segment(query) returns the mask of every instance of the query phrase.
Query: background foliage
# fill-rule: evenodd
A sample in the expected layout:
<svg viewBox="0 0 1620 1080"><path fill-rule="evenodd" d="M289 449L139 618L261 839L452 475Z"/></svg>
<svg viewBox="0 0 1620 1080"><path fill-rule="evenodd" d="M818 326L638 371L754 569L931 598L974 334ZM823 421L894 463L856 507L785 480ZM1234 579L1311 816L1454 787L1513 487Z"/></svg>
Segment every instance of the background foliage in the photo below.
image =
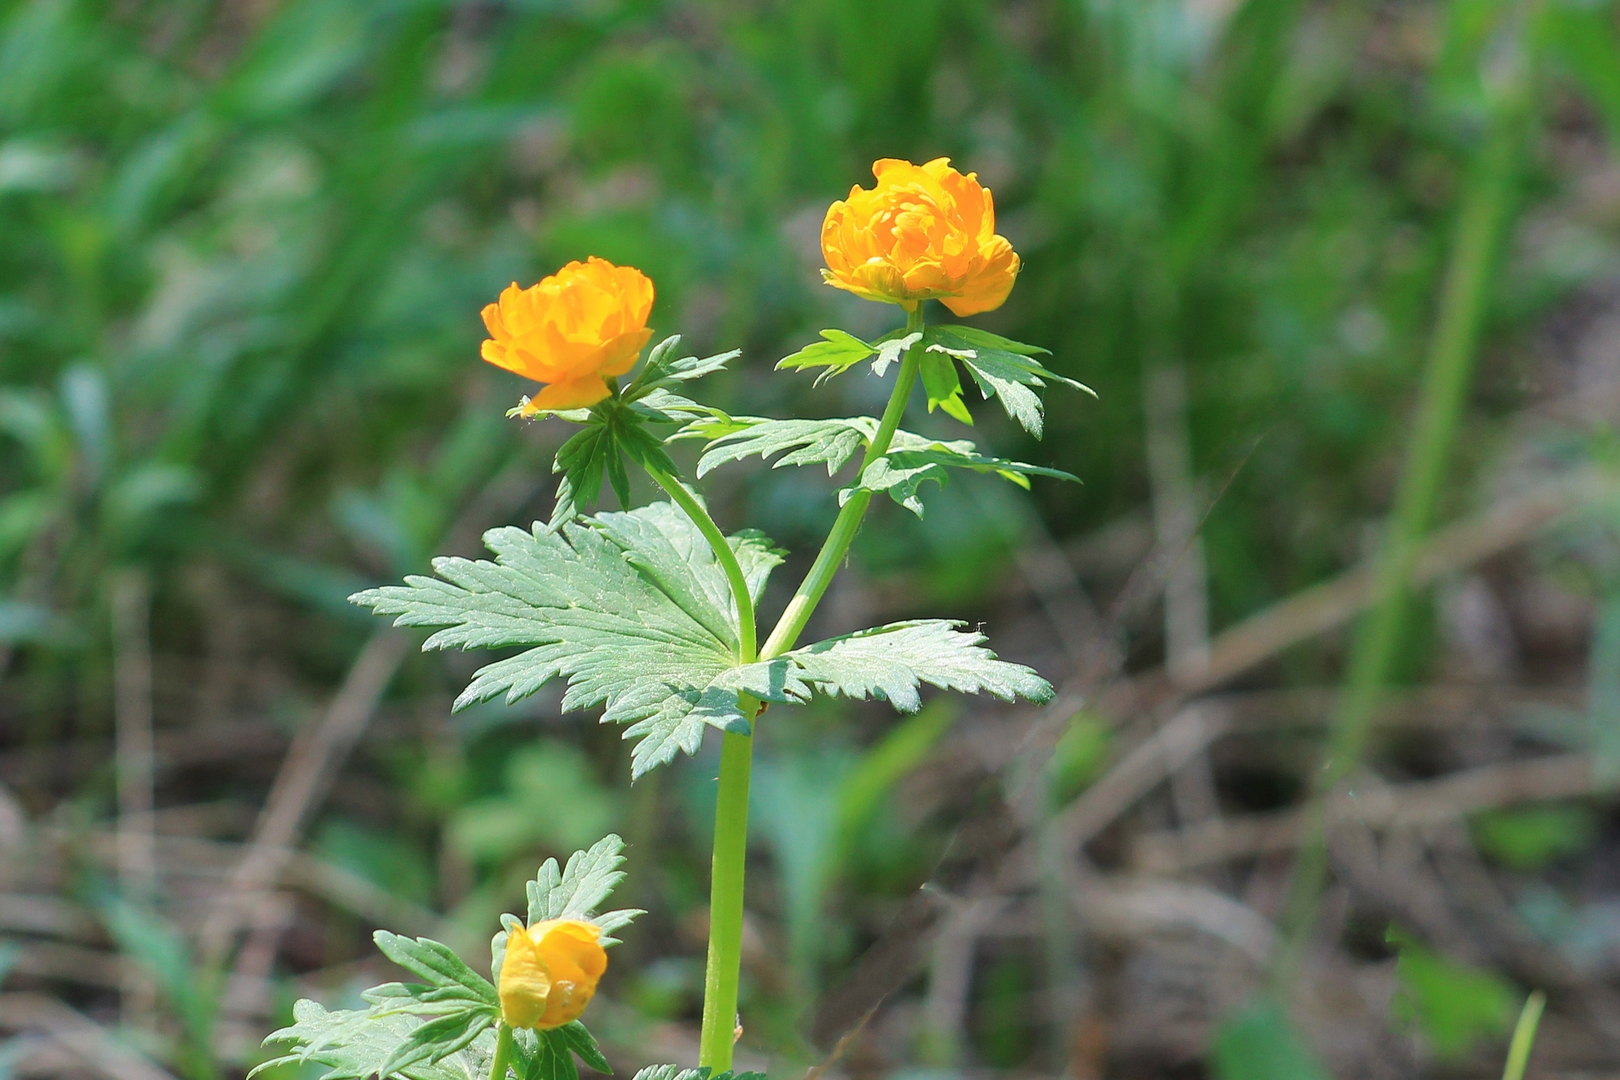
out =
<svg viewBox="0 0 1620 1080"><path fill-rule="evenodd" d="M513 0L0 0L0 837L33 853L0 873L7 894L53 903L47 931L0 905L13 993L49 992L189 1077L241 1070L298 992L350 1006L380 911L433 921L471 958L538 862L620 829L631 843L627 895L651 914L614 955L598 1030L618 1066L678 1056L696 1011L714 761L708 756L627 788L628 752L613 730L557 715L556 697L448 715L476 657L404 658L356 756L296 830L307 864L348 885L292 900L216 1000L187 983L213 899L166 838L191 837L230 866L295 732L312 730L377 627L344 596L424 568L431 553L475 554L482 529L549 515L557 429L503 418L525 386L477 360L480 306L588 253L643 267L659 287L652 324L702 354L742 348L709 393L735 413L841 417L873 408L883 388L857 373L821 386L771 367L831 325L873 339L899 318L819 284L817 234L824 209L883 156L949 157L987 182L1025 269L1008 305L978 324L1053 349L1048 366L1099 391L1050 399L1044 442L981 407L981 448L1081 476L1084 486L1035 479L1033 500L992 479L957 477L918 520L893 505L876 509L810 640L890 617L984 617L999 651L1062 684L1110 648L1128 675L1165 660L1164 615L1154 596L1183 553L1154 551L1153 370L1182 372L1187 482L1197 501L1209 625L1219 631L1359 562L1389 507L1457 208L1500 79L1525 69L1534 91L1516 157L1514 224L1492 271L1481 359L1439 519L1450 522L1533 477L1614 459L1612 385L1620 365L1620 48L1611 4L1544 0L1536 17L1492 0L1379 3L1290 0ZM788 1063L816 1057L800 1021L920 884L997 774L1020 736L1011 712L939 702L900 722L880 708L774 708L763 725L745 1046ZM1400 676L1405 685L1537 687L1537 705L1489 728L1501 753L1562 744L1611 760L1620 656L1612 512L1600 506L1570 528L1422 598ZM1055 975L1038 961L1050 924L986 939L952 1031L927 980L911 982L850 1067L878 1071L918 1062L1051 1071L1074 1059L1123 1077L1202 1068L1214 1021L1242 1002L1204 1000L1156 1048L1130 1034L1157 1021L1131 988L1167 963L1129 945L1075 943L1077 969ZM1611 804L1593 796L1471 818L1469 840L1501 872L1524 930L1600 982L1617 942L1596 867L1612 841ZM1388 898L1345 936L1392 981L1398 947L1426 1057L1487 1061L1528 970L1456 944ZM795 554L762 605L771 617L836 508L817 469L721 468L704 485L723 526L758 525ZM144 657L157 739L155 904L116 907L141 872L107 853L120 802L113 729L139 714ZM1214 792L1227 812L1291 806L1310 772L1310 734L1214 752ZM1065 806L1139 738L1146 711L1106 700L1069 720L1045 773L1054 808ZM1345 641L1332 634L1283 649L1245 676L1247 690L1312 690L1340 677ZM1379 744L1386 776L1423 779L1480 759L1485 743L1419 727ZM1100 840L1100 865L1118 866L1125 835L1185 819L1151 806ZM1061 1033L1064 1001L1111 1033L1096 1054ZM122 953L157 977L132 993L125 975L62 948ZM1277 904L1228 876L1208 882L1273 915ZM958 439L961 425L936 412L913 428ZM1331 710L1309 703L1283 710L1307 728ZM1244 1021L1212 1061L1268 1028ZM1030 569L1055 550L1065 568L1055 580ZM1382 940L1392 916L1417 937Z"/></svg>

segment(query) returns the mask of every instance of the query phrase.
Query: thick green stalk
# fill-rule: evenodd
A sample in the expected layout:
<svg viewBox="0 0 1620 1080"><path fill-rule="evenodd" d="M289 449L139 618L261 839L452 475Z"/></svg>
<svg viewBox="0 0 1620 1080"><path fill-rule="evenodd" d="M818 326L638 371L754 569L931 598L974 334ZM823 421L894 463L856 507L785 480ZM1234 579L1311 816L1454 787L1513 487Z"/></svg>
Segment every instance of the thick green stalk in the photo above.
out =
<svg viewBox="0 0 1620 1080"><path fill-rule="evenodd" d="M743 921L748 809L751 774L752 736L727 733L723 736L712 855L710 920L699 1063L720 1073L731 1068L736 1032Z"/></svg>
<svg viewBox="0 0 1620 1080"><path fill-rule="evenodd" d="M496 1047L491 1063L490 1080L506 1080L514 1049L513 1029L503 1022L498 1022L498 1029Z"/></svg>
<svg viewBox="0 0 1620 1080"><path fill-rule="evenodd" d="M1520 131L1517 109L1506 109L1496 119L1474 166L1459 215L1423 383L1416 424L1381 553L1374 605L1357 627L1344 689L1315 791L1285 919L1288 941L1274 973L1274 986L1284 994L1292 982L1328 872L1324 832L1327 799L1359 764L1372 718L1402 639L1408 587L1420 542L1430 526L1466 399L1495 249L1509 213Z"/></svg>
<svg viewBox="0 0 1620 1080"><path fill-rule="evenodd" d="M699 501L682 481L648 466L648 475L665 490L697 526L708 542L728 581L737 609L740 646L739 659L743 664L752 663L757 657L757 634L753 604L745 576L727 539Z"/></svg>
<svg viewBox="0 0 1620 1080"><path fill-rule="evenodd" d="M718 1073L731 1068L736 1035L738 988L740 973L752 736L727 734L723 738L718 787L711 873L710 925L699 1063ZM871 491L857 490L845 504L814 563L759 654L768 660L790 649L814 611L848 549L871 500ZM887 450L902 417L921 363L921 343L909 349L901 364L896 383L877 430L860 463L862 472ZM922 330L921 303L908 314L907 333Z"/></svg>

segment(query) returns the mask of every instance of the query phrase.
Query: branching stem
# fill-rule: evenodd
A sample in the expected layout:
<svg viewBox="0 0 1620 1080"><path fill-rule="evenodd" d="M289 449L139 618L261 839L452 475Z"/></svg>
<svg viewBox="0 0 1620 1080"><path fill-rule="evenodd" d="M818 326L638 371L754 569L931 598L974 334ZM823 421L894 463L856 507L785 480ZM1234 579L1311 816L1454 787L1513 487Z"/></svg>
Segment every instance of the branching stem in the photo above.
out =
<svg viewBox="0 0 1620 1080"><path fill-rule="evenodd" d="M752 736L726 734L722 745L712 862L709 940L699 1062L717 1073L731 1069L736 1036L738 989L740 973ZM771 659L791 649L813 613L844 558L873 496L869 490L857 489L846 502L815 561L760 652L760 659ZM907 350L881 421L860 463L861 473L886 452L899 425L921 364L921 342ZM924 328L920 303L908 313L907 334ZM676 491L654 476L674 497Z"/></svg>
<svg viewBox="0 0 1620 1080"><path fill-rule="evenodd" d="M872 499L872 491L862 488L854 491L842 509L814 563L767 640L761 653L762 659L771 659L791 649L820 601L845 556ZM902 361L896 384L876 431L862 458L859 475L887 451L902 417L920 366L923 348L920 341L909 349ZM919 332L924 328L921 302L908 315L906 333Z"/></svg>

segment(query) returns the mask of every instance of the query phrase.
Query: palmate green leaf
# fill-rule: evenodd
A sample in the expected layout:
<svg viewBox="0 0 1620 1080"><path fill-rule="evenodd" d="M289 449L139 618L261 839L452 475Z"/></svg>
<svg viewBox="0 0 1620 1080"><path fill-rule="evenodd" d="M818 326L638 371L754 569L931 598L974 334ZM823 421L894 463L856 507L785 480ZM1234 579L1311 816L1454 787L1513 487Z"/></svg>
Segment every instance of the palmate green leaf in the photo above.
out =
<svg viewBox="0 0 1620 1080"><path fill-rule="evenodd" d="M902 712L914 712L920 707L919 684L924 683L946 690L969 693L987 692L1005 701L1021 698L1038 703L1048 701L1054 692L1049 684L1030 668L998 660L993 652L981 646L985 639L980 633L960 630L962 623L942 620L920 620L896 623L818 642L784 654L817 690L858 699L882 698Z"/></svg>
<svg viewBox="0 0 1620 1080"><path fill-rule="evenodd" d="M618 451L606 423L595 423L570 437L559 449L554 459L553 472L562 474L555 495L553 513L547 526L552 532L579 514L582 508L595 502L599 496L609 457L618 458Z"/></svg>
<svg viewBox="0 0 1620 1080"><path fill-rule="evenodd" d="M698 461L696 476L701 478L718 466L756 455L767 459L776 454L783 454L772 467L826 464L829 477L866 447L876 432L877 422L869 417L836 418L821 420L797 419L778 420L754 417L740 417L717 421L697 421L677 433L676 438L705 438L711 443Z"/></svg>
<svg viewBox="0 0 1620 1080"><path fill-rule="evenodd" d="M578 1080L579 1072L574 1060L576 1056L596 1072L612 1075L611 1065L604 1057L595 1039L579 1020L554 1029L530 1031L524 1028L515 1032L515 1054L512 1066L520 1080Z"/></svg>
<svg viewBox="0 0 1620 1080"><path fill-rule="evenodd" d="M698 462L697 474L700 478L718 466L759 454L763 458L779 455L772 467L825 464L830 476L861 452L875 434L877 422L868 416L819 420L776 420L752 416L694 421L671 438L705 438L711 443ZM904 431L896 431L888 454L869 465L858 486L889 493L897 502L922 516L922 505L916 494L923 483L932 481L944 486L949 468L960 468L982 473L994 473L1027 489L1029 475L1039 475L1079 482L1072 474L1059 470L980 454L973 443L965 440L939 441ZM840 494L845 502L854 488Z"/></svg>
<svg viewBox="0 0 1620 1080"><path fill-rule="evenodd" d="M675 409L674 396L658 391L655 398L664 407L658 410L629 405L619 399L609 399L591 408L588 426L563 444L554 460L553 473L563 473L557 489L553 513L546 527L551 532L578 515L585 506L597 500L604 477L609 482L622 506L631 503L631 491L624 459L670 474L676 469L662 445L662 440L648 432L643 425L654 413L669 410L663 419L678 423L691 418Z"/></svg>
<svg viewBox="0 0 1620 1080"><path fill-rule="evenodd" d="M777 362L776 369L800 370L819 367L825 369L817 378L816 383L841 373L872 354L875 350L872 345L842 330L828 329L819 332L824 341L815 342Z"/></svg>
<svg viewBox="0 0 1620 1080"><path fill-rule="evenodd" d="M460 1010L425 1020L400 1042L378 1068L378 1076L391 1077L420 1064L432 1066L456 1055L493 1027L498 1019L498 1011L469 1010Z"/></svg>
<svg viewBox="0 0 1620 1080"><path fill-rule="evenodd" d="M681 340L680 335L672 335L654 346L636 379L622 393L623 400L630 402L641 400L659 390L668 390L679 383L695 380L724 369L727 363L741 355L739 349L703 358L692 356L678 357L677 353Z"/></svg>
<svg viewBox="0 0 1620 1080"><path fill-rule="evenodd" d="M942 487L948 482L948 469L965 469L980 473L994 473L1027 489L1031 474L1078 482L1078 478L1065 471L978 454L973 443L962 440L946 442L928 440L906 432L897 432L889 453L872 462L862 474L858 487L887 493L898 503L921 517L923 506L918 493L922 483L933 482ZM846 501L853 488L840 494L841 502Z"/></svg>
<svg viewBox="0 0 1620 1080"><path fill-rule="evenodd" d="M1039 439L1043 433L1044 413L1040 397L1035 391L1051 380L1096 396L1089 387L1051 371L1033 358L1050 350L1018 342L976 328L956 325L943 325L926 328L924 341L928 352L959 360L974 378L985 398L998 397L1009 416Z"/></svg>
<svg viewBox="0 0 1620 1080"><path fill-rule="evenodd" d="M383 1077L403 1072L419 1064L433 1065L461 1051L497 1022L500 1012L496 987L472 970L447 946L427 938L412 939L380 929L372 937L378 948L388 959L425 980L422 984L389 983L367 990L363 996L371 1006L367 1015L377 1024L402 1014L422 1018L383 1059L379 1069Z"/></svg>
<svg viewBox="0 0 1620 1080"><path fill-rule="evenodd" d="M694 401L664 388L656 388L645 395L629 402L628 407L631 412L646 420L658 423L684 424L701 419L725 418L726 414L721 410Z"/></svg>
<svg viewBox="0 0 1620 1080"><path fill-rule="evenodd" d="M635 1074L633 1080L768 1080L767 1074L749 1071L734 1073L729 1070L711 1076L711 1069L707 1067L689 1068L672 1064L645 1066Z"/></svg>
<svg viewBox="0 0 1620 1080"><path fill-rule="evenodd" d="M624 843L620 837L610 834L586 851L576 851L561 870L556 859L548 859L526 887L528 923L565 918L594 922L606 934L625 925L644 912L638 909L623 909L596 915L597 908L601 906L625 876L620 867L624 861ZM603 945L616 944L612 938L603 937Z"/></svg>
<svg viewBox="0 0 1620 1080"><path fill-rule="evenodd" d="M889 366L896 362L904 351L922 339L918 333L908 333L902 328L891 331L869 343L842 330L830 329L819 331L823 341L813 343L778 362L776 369L803 370L809 368L824 368L815 381L817 385L875 354L872 369L881 378Z"/></svg>
<svg viewBox="0 0 1620 1080"><path fill-rule="evenodd" d="M301 1000L294 1005L294 1024L269 1034L264 1044L295 1044L286 1053L257 1065L247 1076L287 1064L310 1064L326 1067L319 1080L365 1080L378 1075L398 1049L428 1022L409 1014L372 1015L369 1011L328 1010L313 1001ZM474 1034L470 1041L432 1061L425 1060L390 1067L387 1078L402 1077L406 1080L485 1080L493 1047L493 1035L486 1029Z"/></svg>
<svg viewBox="0 0 1620 1080"><path fill-rule="evenodd" d="M776 702L804 699L809 689L793 677L791 666L780 662L739 665L736 615L723 573L697 528L671 503L656 503L625 513L603 514L554 532L502 528L484 535L496 562L443 558L433 564L441 579L410 576L404 585L368 590L351 598L402 625L443 627L425 642L424 649L529 647L526 652L481 668L454 704L457 709L504 694L508 702L520 700L559 676L567 681L563 710L605 706L601 721L628 724L624 738L639 740L631 756L634 777L672 759L678 751L696 752L706 725L742 733L750 729L738 695ZM757 597L780 556L760 533L746 532L729 539Z"/></svg>
<svg viewBox="0 0 1620 1080"><path fill-rule="evenodd" d="M272 1034L265 1043L293 1043L293 1049L253 1071L280 1064L312 1063L331 1067L330 1080L403 1077L407 1080L441 1080L486 1075L493 1050L491 1031L501 1016L495 985L474 972L447 947L435 941L378 931L373 938L386 957L425 980L422 984L387 983L364 992L366 1011L329 1012L314 1002L300 1001L295 1007L295 1025ZM622 878L623 841L612 834L585 851L576 851L562 870L553 858L542 866L528 888L528 923L561 917L592 921L606 932L624 925L643 912L628 909L595 914ZM547 1032L515 1032L518 1052L513 1065L519 1076L563 1080L578 1076L575 1056L597 1071L611 1071L596 1042L581 1022L577 1021ZM510 915L502 917L507 927L492 943L492 976L498 980L507 933L524 925ZM604 946L617 943L610 937L602 938Z"/></svg>
<svg viewBox="0 0 1620 1080"><path fill-rule="evenodd" d="M889 366L898 363L903 353L922 340L921 332L906 333L898 329L887 334L873 342L876 354L871 366L872 372L880 378L884 377Z"/></svg>
<svg viewBox="0 0 1620 1080"><path fill-rule="evenodd" d="M391 961L425 980L420 992L409 995L417 1000L447 1003L457 1001L498 1008L499 1000L495 987L467 965L447 946L427 938L413 939L384 930L377 930L372 937L379 950ZM395 983L386 986L414 990L413 986Z"/></svg>
<svg viewBox="0 0 1620 1080"><path fill-rule="evenodd" d="M553 472L561 475L548 528L554 531L598 499L603 481L609 482L622 505L630 505L631 493L625 459L668 473L676 471L660 440L644 430L646 422L683 423L715 412L674 392L671 388L720 370L740 353L736 350L704 358L676 356L681 337L673 334L654 347L636 380L628 388L586 409L542 410L536 417L555 417L586 426L563 444L554 459ZM521 406L507 414L520 414Z"/></svg>

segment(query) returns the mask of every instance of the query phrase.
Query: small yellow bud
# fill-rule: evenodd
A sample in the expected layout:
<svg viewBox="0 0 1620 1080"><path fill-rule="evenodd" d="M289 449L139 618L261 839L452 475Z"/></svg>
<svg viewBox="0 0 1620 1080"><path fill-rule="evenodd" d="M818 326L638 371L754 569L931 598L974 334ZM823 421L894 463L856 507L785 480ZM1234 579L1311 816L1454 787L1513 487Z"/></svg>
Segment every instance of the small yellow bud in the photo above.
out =
<svg viewBox="0 0 1620 1080"><path fill-rule="evenodd" d="M498 980L503 1022L513 1028L549 1029L568 1024L579 1017L593 997L598 982L607 965L606 953L598 941L601 931L595 924L576 920L562 919L544 921L510 932Z"/></svg>

